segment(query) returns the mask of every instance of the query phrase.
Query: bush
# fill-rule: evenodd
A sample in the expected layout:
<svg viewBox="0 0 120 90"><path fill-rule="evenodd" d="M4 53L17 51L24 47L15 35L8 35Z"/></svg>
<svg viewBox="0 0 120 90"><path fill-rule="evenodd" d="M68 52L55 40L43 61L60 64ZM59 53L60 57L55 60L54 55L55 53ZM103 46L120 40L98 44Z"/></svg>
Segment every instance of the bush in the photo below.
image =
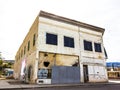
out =
<svg viewBox="0 0 120 90"><path fill-rule="evenodd" d="M9 76L7 76L6 79L14 79L13 75Z"/></svg>
<svg viewBox="0 0 120 90"><path fill-rule="evenodd" d="M0 71L0 76L2 73L2 71Z"/></svg>

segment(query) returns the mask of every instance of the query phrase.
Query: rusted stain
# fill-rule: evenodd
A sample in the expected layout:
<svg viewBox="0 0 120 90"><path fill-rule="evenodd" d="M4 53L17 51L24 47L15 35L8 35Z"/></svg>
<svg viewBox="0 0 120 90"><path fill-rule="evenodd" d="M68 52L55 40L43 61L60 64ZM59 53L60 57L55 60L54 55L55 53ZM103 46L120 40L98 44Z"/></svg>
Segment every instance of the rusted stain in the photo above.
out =
<svg viewBox="0 0 120 90"><path fill-rule="evenodd" d="M48 53L40 52L39 55L40 57L38 65L39 69L42 68L49 69L53 68L51 67L55 65L58 66L79 66L78 62L79 64L79 61L78 56L71 56L73 55L69 56L71 55L56 54L52 53ZM45 62L47 62L47 65L45 65Z"/></svg>

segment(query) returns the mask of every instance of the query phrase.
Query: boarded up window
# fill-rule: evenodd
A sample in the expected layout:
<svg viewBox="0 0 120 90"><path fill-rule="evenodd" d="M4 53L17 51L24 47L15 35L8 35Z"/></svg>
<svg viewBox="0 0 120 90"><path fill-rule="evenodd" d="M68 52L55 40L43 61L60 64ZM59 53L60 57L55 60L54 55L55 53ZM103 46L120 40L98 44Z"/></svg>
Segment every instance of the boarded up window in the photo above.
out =
<svg viewBox="0 0 120 90"><path fill-rule="evenodd" d="M26 53L26 46L24 46L24 56Z"/></svg>
<svg viewBox="0 0 120 90"><path fill-rule="evenodd" d="M93 50L92 47L92 42L84 40L84 50L92 51Z"/></svg>
<svg viewBox="0 0 120 90"><path fill-rule="evenodd" d="M61 66L53 66L52 69L52 79L51 83L54 84L63 84L68 83L66 84L70 83L72 84L75 83L80 83L80 68L79 67L75 67Z"/></svg>
<svg viewBox="0 0 120 90"><path fill-rule="evenodd" d="M36 38L36 34L34 34L33 37L33 46L35 46Z"/></svg>
<svg viewBox="0 0 120 90"><path fill-rule="evenodd" d="M101 44L99 43L94 43L95 52L102 52L101 48Z"/></svg>
<svg viewBox="0 0 120 90"><path fill-rule="evenodd" d="M57 35L48 33L46 33L46 44L58 45L57 44Z"/></svg>
<svg viewBox="0 0 120 90"><path fill-rule="evenodd" d="M28 41L28 52L30 49L30 41Z"/></svg>
<svg viewBox="0 0 120 90"><path fill-rule="evenodd" d="M69 47L74 48L74 38L64 36L64 45L65 47Z"/></svg>

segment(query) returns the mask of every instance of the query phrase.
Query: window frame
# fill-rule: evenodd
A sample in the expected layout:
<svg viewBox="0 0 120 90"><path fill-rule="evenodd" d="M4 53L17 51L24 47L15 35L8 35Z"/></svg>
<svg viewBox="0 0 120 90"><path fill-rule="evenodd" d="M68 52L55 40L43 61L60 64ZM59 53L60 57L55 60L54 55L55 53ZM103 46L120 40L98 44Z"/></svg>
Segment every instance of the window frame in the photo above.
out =
<svg viewBox="0 0 120 90"><path fill-rule="evenodd" d="M23 50L21 50L21 59L23 55Z"/></svg>
<svg viewBox="0 0 120 90"><path fill-rule="evenodd" d="M84 48L85 51L93 51L93 47L92 42L93 41L83 40Z"/></svg>
<svg viewBox="0 0 120 90"><path fill-rule="evenodd" d="M33 46L35 46L36 42L36 34L34 34L33 37Z"/></svg>
<svg viewBox="0 0 120 90"><path fill-rule="evenodd" d="M28 44L27 50L29 51L30 49L30 41L29 39Z"/></svg>
<svg viewBox="0 0 120 90"><path fill-rule="evenodd" d="M94 46L95 52L97 52L101 53L102 51L101 43L94 42Z"/></svg>
<svg viewBox="0 0 120 90"><path fill-rule="evenodd" d="M75 42L73 37L64 36L64 47L75 48Z"/></svg>
<svg viewBox="0 0 120 90"><path fill-rule="evenodd" d="M58 45L58 35L53 33L48 33L47 31L46 36L46 44L53 45Z"/></svg>
<svg viewBox="0 0 120 90"><path fill-rule="evenodd" d="M24 56L26 53L26 46L24 46Z"/></svg>

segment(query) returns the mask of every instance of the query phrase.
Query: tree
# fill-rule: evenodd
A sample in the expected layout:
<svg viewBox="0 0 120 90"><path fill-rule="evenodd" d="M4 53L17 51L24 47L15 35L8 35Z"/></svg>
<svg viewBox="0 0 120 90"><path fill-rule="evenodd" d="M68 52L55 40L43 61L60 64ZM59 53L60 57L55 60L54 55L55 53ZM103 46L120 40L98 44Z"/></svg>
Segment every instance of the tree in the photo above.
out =
<svg viewBox="0 0 120 90"><path fill-rule="evenodd" d="M7 64L10 66L13 64L10 62Z"/></svg>
<svg viewBox="0 0 120 90"><path fill-rule="evenodd" d="M0 51L0 65L4 64L3 63L3 60L1 59L3 59Z"/></svg>
<svg viewBox="0 0 120 90"><path fill-rule="evenodd" d="M8 68L9 67L8 64L4 64L3 67L4 68Z"/></svg>
<svg viewBox="0 0 120 90"><path fill-rule="evenodd" d="M2 69L3 61L1 59L0 61L0 75L2 71Z"/></svg>
<svg viewBox="0 0 120 90"><path fill-rule="evenodd" d="M3 62L4 61L0 60L0 66L2 66Z"/></svg>

